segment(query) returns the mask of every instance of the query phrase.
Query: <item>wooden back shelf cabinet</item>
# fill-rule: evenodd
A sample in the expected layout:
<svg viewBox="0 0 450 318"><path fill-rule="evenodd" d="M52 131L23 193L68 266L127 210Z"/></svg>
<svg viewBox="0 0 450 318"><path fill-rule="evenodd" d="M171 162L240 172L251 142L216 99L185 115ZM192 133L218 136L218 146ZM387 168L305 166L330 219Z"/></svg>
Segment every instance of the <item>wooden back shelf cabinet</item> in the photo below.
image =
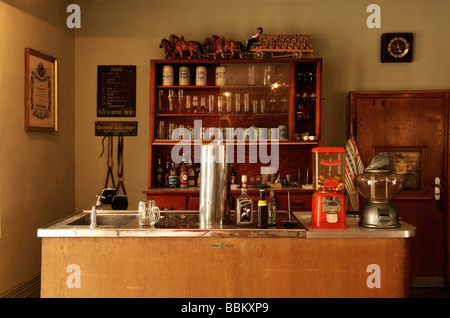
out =
<svg viewBox="0 0 450 318"><path fill-rule="evenodd" d="M297 177L297 170L311 169L311 149L320 145L321 129L321 80L322 60L318 58L299 58L301 59L181 60L151 60L150 69L149 152L148 189L143 191L146 195L165 204L170 202L171 208L198 209L198 199L188 197L198 197L198 188L189 188L188 192L182 190L162 188L156 186L156 168L159 160L165 165L166 161L172 162L171 152L174 145L181 145L180 141L191 144L191 158L186 158L186 164L191 159L195 164L200 157L200 144L209 144L213 138L207 132L223 133L222 139L225 144L234 144L234 169L236 173L236 183L240 184L242 175L255 176L260 175L260 167L269 166L273 163L261 162L260 145L267 145L267 157L277 155L270 150L278 151L278 174L284 177L287 173ZM202 71L207 80L202 85L197 85L196 73ZM272 147L272 133L279 136L277 147ZM250 160L249 155L253 151L258 151L257 162ZM241 137L240 133L248 133L254 131L259 136ZM175 138L174 132L186 133L181 137ZM314 136L305 140L301 137L305 135ZM302 192L299 187L292 192ZM187 84L185 76L190 77ZM171 78L167 77L168 68ZM310 196L310 191L303 191Z"/></svg>

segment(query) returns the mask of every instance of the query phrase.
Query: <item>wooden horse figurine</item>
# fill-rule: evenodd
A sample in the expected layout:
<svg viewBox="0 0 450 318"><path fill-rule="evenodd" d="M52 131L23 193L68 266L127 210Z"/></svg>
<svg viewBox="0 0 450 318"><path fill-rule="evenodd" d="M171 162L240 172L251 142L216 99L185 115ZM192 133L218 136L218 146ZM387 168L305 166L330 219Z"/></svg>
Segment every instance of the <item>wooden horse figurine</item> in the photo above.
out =
<svg viewBox="0 0 450 318"><path fill-rule="evenodd" d="M174 57L177 52L182 58L185 56L185 52L189 54L187 57L189 59L193 58L195 56L199 58L202 56L202 47L198 42L194 41L185 41L183 36L179 37L173 34L169 37L169 42L171 42L173 46L174 50Z"/></svg>
<svg viewBox="0 0 450 318"><path fill-rule="evenodd" d="M164 37L161 41L159 48L164 48L165 52L165 59L169 59L169 57L173 59L175 59L175 55L176 53L174 49L173 45L170 41L165 38Z"/></svg>

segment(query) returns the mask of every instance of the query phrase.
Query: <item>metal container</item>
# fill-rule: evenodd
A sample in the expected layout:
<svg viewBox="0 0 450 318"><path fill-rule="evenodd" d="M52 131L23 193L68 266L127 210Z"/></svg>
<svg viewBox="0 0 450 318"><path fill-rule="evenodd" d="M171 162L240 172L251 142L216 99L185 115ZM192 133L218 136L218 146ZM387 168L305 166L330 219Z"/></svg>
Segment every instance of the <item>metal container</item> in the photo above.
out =
<svg viewBox="0 0 450 318"><path fill-rule="evenodd" d="M226 146L219 142L201 146L201 161L200 178L199 211L200 227L209 229L212 228L220 228L221 226L229 223L230 195L230 163L227 162L226 150Z"/></svg>

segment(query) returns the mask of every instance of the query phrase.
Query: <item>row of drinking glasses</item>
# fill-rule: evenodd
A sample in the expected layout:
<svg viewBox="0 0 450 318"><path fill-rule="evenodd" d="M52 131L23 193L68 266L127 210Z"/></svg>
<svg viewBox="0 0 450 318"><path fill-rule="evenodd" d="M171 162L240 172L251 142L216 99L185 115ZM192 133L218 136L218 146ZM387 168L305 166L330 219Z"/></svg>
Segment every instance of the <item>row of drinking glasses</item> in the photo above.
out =
<svg viewBox="0 0 450 318"><path fill-rule="evenodd" d="M236 138L239 140L244 138L254 140L259 139L263 140L276 139L287 139L286 126L280 125L276 128L262 128L254 127L244 128L240 131L237 132L234 128L220 127L215 128L201 127L201 129L194 129L194 127L190 125L168 123L168 125L163 121L159 121L157 130L156 139L168 139L172 140L173 137L179 140L183 139L186 140L213 140L221 137L223 140L230 140ZM173 135L173 134L178 128L177 134Z"/></svg>
<svg viewBox="0 0 450 318"><path fill-rule="evenodd" d="M272 113L276 112L277 101L275 97L269 97L268 102L264 99L253 99L250 105L250 97L249 93L243 93L243 101L241 101L241 94L239 93L234 94L234 99L232 94L227 92L218 96L211 94L206 97L194 95L184 95L183 89L178 89L178 100L176 112L179 113L190 113L192 108L194 114L199 108L201 113L256 113ZM175 106L176 94L174 89L169 89L167 98L169 102L169 113L175 113ZM280 99L281 107L282 108L278 110L283 113L287 111L288 97L284 96ZM163 105L164 91L159 89L159 98L158 111L160 114L163 110ZM233 109L233 103L234 105L234 112Z"/></svg>

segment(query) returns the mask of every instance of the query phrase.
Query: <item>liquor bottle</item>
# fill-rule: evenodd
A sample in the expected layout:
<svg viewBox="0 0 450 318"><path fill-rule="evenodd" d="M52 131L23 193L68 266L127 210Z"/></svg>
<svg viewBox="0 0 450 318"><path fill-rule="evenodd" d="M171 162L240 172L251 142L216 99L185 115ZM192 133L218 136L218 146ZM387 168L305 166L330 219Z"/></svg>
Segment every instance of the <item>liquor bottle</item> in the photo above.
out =
<svg viewBox="0 0 450 318"><path fill-rule="evenodd" d="M164 187L169 187L169 183L170 169L170 162L168 161L167 160L165 164L164 177Z"/></svg>
<svg viewBox="0 0 450 318"><path fill-rule="evenodd" d="M196 182L195 177L195 168L192 162L192 160L189 161L188 170L188 187L194 187Z"/></svg>
<svg viewBox="0 0 450 318"><path fill-rule="evenodd" d="M169 177L168 176L169 183L169 187L172 188L176 188L177 186L177 178L178 180L177 172L175 168L175 165L172 161Z"/></svg>
<svg viewBox="0 0 450 318"><path fill-rule="evenodd" d="M237 225L248 225L252 223L253 217L253 202L251 198L247 192L247 176L242 174L242 192L240 196L236 200L236 221Z"/></svg>
<svg viewBox="0 0 450 318"><path fill-rule="evenodd" d="M156 186L159 187L163 187L164 185L164 173L162 163L161 164L161 159L158 159L158 162L156 170Z"/></svg>
<svg viewBox="0 0 450 318"><path fill-rule="evenodd" d="M186 188L188 185L188 168L185 162L184 154L182 160L180 167L179 168L179 184L180 188Z"/></svg>
<svg viewBox="0 0 450 318"><path fill-rule="evenodd" d="M236 184L236 173L234 169L234 164L231 164L231 184Z"/></svg>
<svg viewBox="0 0 450 318"><path fill-rule="evenodd" d="M258 218L258 228L267 228L268 226L268 218L267 203L265 199L265 190L260 190L260 198L258 202L257 212Z"/></svg>
<svg viewBox="0 0 450 318"><path fill-rule="evenodd" d="M277 203L274 195L274 191L272 189L270 192L270 197L268 201L268 226L276 226L277 222Z"/></svg>
<svg viewBox="0 0 450 318"><path fill-rule="evenodd" d="M200 187L200 163L197 163L195 167L196 182L196 186L199 187Z"/></svg>

